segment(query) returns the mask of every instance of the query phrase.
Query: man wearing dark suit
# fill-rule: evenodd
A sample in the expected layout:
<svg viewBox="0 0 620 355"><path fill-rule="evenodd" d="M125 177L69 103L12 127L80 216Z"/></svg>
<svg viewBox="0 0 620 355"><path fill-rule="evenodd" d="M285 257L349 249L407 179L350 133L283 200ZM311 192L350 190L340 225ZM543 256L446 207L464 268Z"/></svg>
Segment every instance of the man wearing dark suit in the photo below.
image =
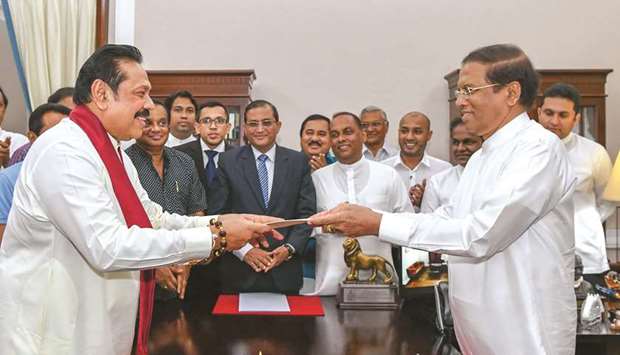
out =
<svg viewBox="0 0 620 355"><path fill-rule="evenodd" d="M174 147L178 150L190 156L194 162L201 183L206 193L208 207L213 199L212 194L212 186L217 173L217 167L220 154L232 148L224 142L231 126L228 120L228 109L221 103L214 101L200 104L195 124L195 131L199 136L196 140ZM215 259L210 265L204 266L200 265L193 268L188 281L187 298L192 299L198 299L210 293L219 292L218 266L220 261Z"/></svg>
<svg viewBox="0 0 620 355"><path fill-rule="evenodd" d="M200 105L198 114L195 125L196 132L199 136L199 138L191 142L175 147L177 149L189 155L193 160L199 173L199 178L207 194L207 203L209 203L209 187L216 176L217 172L217 167L220 153L233 148L225 142L226 136L232 127L228 120L228 109L222 103L211 101Z"/></svg>
<svg viewBox="0 0 620 355"><path fill-rule="evenodd" d="M271 103L263 100L255 100L247 106L244 113L244 134L250 144L224 153L219 160L218 176L213 191L213 197L209 204L208 213L255 213L280 217L286 219L307 218L316 212L315 190L310 175L310 170L307 158L303 153L275 145L276 138L281 126L277 110ZM278 230L286 237L281 241L269 239L269 248L263 249L248 245L233 254L223 255L220 264L220 278L223 292L229 293L246 292L278 292L292 294L298 293L303 283L301 256L311 231L309 226L303 224Z"/></svg>

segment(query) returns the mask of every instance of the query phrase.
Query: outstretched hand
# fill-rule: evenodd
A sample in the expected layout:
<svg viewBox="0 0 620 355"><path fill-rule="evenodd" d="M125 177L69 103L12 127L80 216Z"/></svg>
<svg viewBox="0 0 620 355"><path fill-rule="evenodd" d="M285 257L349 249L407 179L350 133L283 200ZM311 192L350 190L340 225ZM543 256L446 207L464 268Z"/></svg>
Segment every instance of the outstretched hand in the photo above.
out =
<svg viewBox="0 0 620 355"><path fill-rule="evenodd" d="M357 237L367 235L378 235L382 215L368 208L354 204L342 203L333 209L316 214L310 218L308 224L314 227L323 227L324 231L339 233L351 237Z"/></svg>
<svg viewBox="0 0 620 355"><path fill-rule="evenodd" d="M249 243L258 248L260 244L264 247L268 247L267 236L272 236L274 239L281 240L285 238L280 233L267 225L266 223L283 221L283 219L275 217L249 214L227 214L218 216L226 233L227 244L226 249L230 251L239 249L247 243Z"/></svg>

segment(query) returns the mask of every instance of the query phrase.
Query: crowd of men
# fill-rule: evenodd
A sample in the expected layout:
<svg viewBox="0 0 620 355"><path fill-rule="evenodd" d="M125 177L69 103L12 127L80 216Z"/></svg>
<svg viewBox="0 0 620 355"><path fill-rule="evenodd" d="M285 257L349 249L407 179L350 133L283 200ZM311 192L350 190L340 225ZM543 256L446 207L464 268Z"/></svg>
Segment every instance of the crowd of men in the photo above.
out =
<svg viewBox="0 0 620 355"><path fill-rule="evenodd" d="M308 218L319 212L333 210L345 202L389 213L436 213L437 218L449 219L448 215L459 215L458 211L446 212L468 203L463 194L454 195L473 155L478 165L504 136L473 131L458 117L450 123L451 163L427 154L426 148L432 137L431 118L422 112L414 111L403 114L395 131L400 146L396 149L385 142L390 131L387 113L378 106L366 106L360 113L338 112L329 117L321 114L310 114L299 127L301 151L276 144L280 129L290 129L274 104L265 100L254 100L245 107L241 129L247 145L235 146L226 139L232 127L227 106L214 100L199 104L190 92L182 90L137 112L136 117L144 122L141 136L118 144L132 162L141 186L164 213L188 216L239 214L265 215L288 219ZM156 298L162 301L200 296L205 292L272 292L298 294L302 288L304 275L316 278L310 294L335 295L339 282L346 277L347 268L342 257L342 233L304 224L278 230L281 235L266 236L268 244L246 243L206 266L191 266L184 262L156 268ZM575 251L583 260L584 278L592 283L604 285L603 276L609 269L602 223L612 214L614 205L600 197L610 175L611 161L605 147L572 132L580 119L580 95L572 85L558 83L545 90L537 121L561 141L577 180L574 189L574 233ZM11 208L26 209L25 205L14 205L13 191L20 174L28 176L30 172L21 168L34 141L68 116L75 105L73 88L63 88L50 96L49 102L38 107L30 115L27 136L0 129L0 237L10 219ZM476 95L485 91L495 92L502 85L508 89L507 103L525 108L534 100L523 101L524 88L502 84L475 85L466 83L457 92L464 114L486 109ZM381 233L361 234L359 241L365 253L380 255L393 263L395 239L375 238ZM445 249L411 242L415 249L403 248L403 267L420 260L428 261L427 249ZM0 88L0 126L9 100ZM548 172L539 172L533 160L531 183ZM487 252L486 245L467 253L482 257ZM471 80L476 82L479 68L469 65ZM517 116L512 127L527 127ZM512 101L512 88L522 96ZM458 256L454 263L463 264L463 256ZM481 219L482 228L492 228ZM426 226L419 225L420 234ZM497 250L508 247L503 243ZM447 254L452 253L446 243Z"/></svg>

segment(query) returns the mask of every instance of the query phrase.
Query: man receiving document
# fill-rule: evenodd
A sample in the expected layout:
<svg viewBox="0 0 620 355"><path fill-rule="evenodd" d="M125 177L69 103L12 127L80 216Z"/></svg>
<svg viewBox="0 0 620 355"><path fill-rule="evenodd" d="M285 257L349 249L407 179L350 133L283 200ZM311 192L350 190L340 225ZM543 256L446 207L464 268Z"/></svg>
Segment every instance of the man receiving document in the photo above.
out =
<svg viewBox="0 0 620 355"><path fill-rule="evenodd" d="M315 226L326 225L350 236L377 235L380 240L434 252L449 254L450 305L454 319L454 328L463 354L575 354L576 303L573 287L574 252L573 191L575 180L566 152L559 139L529 118L526 112L535 99L538 83L537 74L525 53L514 45L494 45L474 50L462 62L456 93L456 102L468 131L484 138L482 146L470 159L453 196L448 204L440 207L431 214L381 213L353 204L342 204L336 208L313 217L309 222Z"/></svg>
<svg viewBox="0 0 620 355"><path fill-rule="evenodd" d="M141 63L143 57L135 47L123 45L107 45L98 49L82 66L76 82L74 99L77 106L70 115L35 142L23 164L23 171L16 184L13 205L0 251L0 347L2 354L130 354L138 315L136 354L148 354L147 341L153 302L154 278L152 268L197 259L213 258L272 232L272 228L262 223L279 221L279 219L249 215L222 215L211 225L212 217L186 217L163 212L161 207L148 199L130 159L120 148L119 141L139 138L145 125L140 111L153 108L149 93L151 86Z"/></svg>

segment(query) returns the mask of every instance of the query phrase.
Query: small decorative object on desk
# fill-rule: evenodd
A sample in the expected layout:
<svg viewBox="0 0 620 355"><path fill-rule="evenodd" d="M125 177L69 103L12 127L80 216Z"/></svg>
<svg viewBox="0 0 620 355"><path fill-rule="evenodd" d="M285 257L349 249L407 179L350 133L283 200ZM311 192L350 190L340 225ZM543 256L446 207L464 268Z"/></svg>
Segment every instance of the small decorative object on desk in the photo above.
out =
<svg viewBox="0 0 620 355"><path fill-rule="evenodd" d="M408 276L409 276L410 280L415 280L419 279L421 275L424 268L424 263L425 262L419 261L412 264L408 267L406 271Z"/></svg>
<svg viewBox="0 0 620 355"><path fill-rule="evenodd" d="M429 252L429 277L433 279L437 279L441 277L441 274L447 271L447 266L446 262L442 258L440 253Z"/></svg>
<svg viewBox="0 0 620 355"><path fill-rule="evenodd" d="M583 278L583 265L581 257L579 255L575 255L575 270L574 275L575 281L574 286L576 298L577 300L582 301L586 298L588 294L595 292L591 284Z"/></svg>
<svg viewBox="0 0 620 355"><path fill-rule="evenodd" d="M620 281L618 278L618 273L614 271L609 271L604 277L607 287L614 290L620 290Z"/></svg>
<svg viewBox="0 0 620 355"><path fill-rule="evenodd" d="M340 283L337 298L339 307L343 309L397 309L400 305L398 293L398 287L395 281L396 275L394 267L385 259L379 256L364 254L358 241L352 238L346 238L343 243L344 253L344 260L349 269L346 279ZM368 270L372 273L367 280L359 280L359 270ZM381 276L381 282L377 282L377 276Z"/></svg>
<svg viewBox="0 0 620 355"><path fill-rule="evenodd" d="M588 294L581 308L581 315L580 320L582 328L587 329L595 326L599 324L602 320L603 313L606 312L602 301L600 295L596 294Z"/></svg>

